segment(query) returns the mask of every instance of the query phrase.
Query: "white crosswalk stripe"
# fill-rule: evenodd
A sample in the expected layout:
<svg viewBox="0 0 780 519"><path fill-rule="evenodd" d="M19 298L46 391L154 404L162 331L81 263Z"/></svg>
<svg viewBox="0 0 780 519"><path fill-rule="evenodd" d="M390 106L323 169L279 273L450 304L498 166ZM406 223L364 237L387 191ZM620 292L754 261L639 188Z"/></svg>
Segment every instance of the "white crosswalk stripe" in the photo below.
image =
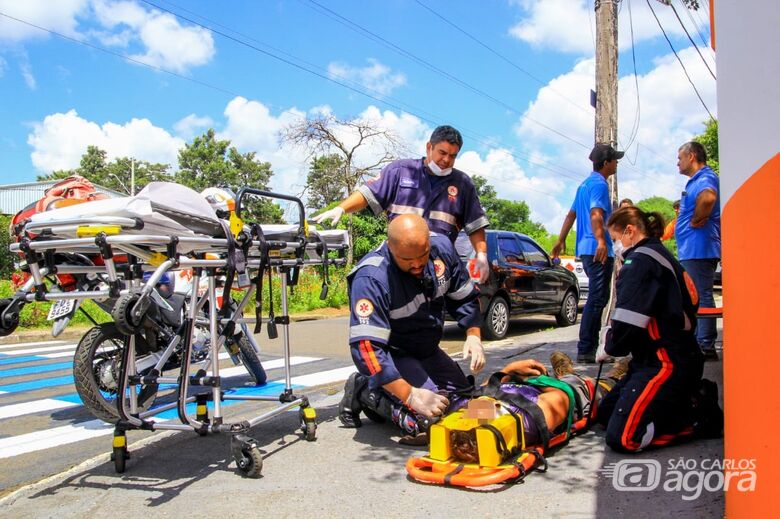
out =
<svg viewBox="0 0 780 519"><path fill-rule="evenodd" d="M63 344L67 341L61 340L50 340L48 341L43 341L23 343L5 344L0 344L0 350L10 349L20 347L25 347L45 345Z"/></svg>
<svg viewBox="0 0 780 519"><path fill-rule="evenodd" d="M13 457L32 452L74 443L88 439L113 434L114 426L98 419L77 424L64 426L0 439L0 459ZM329 370L302 376L292 377L291 382L294 386L306 386L318 385L341 381L348 377L355 370L354 366ZM284 379L278 379L270 383L284 383ZM313 357L299 357L299 359L307 359L320 360ZM264 364L268 370L272 361ZM279 361L283 363L283 359L275 359Z"/></svg>

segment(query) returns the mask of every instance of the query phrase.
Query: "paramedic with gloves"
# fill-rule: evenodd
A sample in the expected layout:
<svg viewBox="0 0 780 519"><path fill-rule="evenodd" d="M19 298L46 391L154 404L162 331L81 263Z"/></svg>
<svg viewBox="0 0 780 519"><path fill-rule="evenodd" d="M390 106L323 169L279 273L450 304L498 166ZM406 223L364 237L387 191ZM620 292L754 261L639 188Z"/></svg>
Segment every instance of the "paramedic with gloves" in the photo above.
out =
<svg viewBox="0 0 780 519"><path fill-rule="evenodd" d="M461 228L468 235L476 254L476 266L482 283L488 279L489 270L485 230L489 223L479 200L477 191L471 179L466 173L453 168L455 160L463 144L461 133L451 126L439 126L434 130L426 147L426 157L419 159L409 159L397 160L385 166L378 177L361 186L335 208L318 215L312 219L318 224L329 219L334 226L345 213L351 213L370 207L375 214L386 212L390 220L404 214L415 214L425 218L431 231L445 235L454 243Z"/></svg>
<svg viewBox="0 0 780 519"><path fill-rule="evenodd" d="M467 334L463 349L464 359L469 359L471 372L477 373L484 367L485 359L480 334L482 319L478 301L479 293L450 241L444 236L431 232L421 216L407 213L392 220L388 227L388 239L376 250L366 255L348 276L351 313L349 338L352 357L358 369L346 383L344 397L339 406L339 418L345 427L361 427L360 412L377 422L390 420L401 428L404 435L401 442L419 444L427 441L427 428L433 420L445 413L454 398L472 385L456 362L439 347L443 329L445 308Z"/></svg>
<svg viewBox="0 0 780 519"><path fill-rule="evenodd" d="M617 210L608 220L607 227L615 246L615 255L623 257L623 265L617 278L615 309L611 316L611 331L605 343L605 354L621 357L632 354L627 374L601 402L598 408L598 419L607 429L606 442L614 451L635 452L651 447L657 447L696 435L705 436L717 435L722 425L722 413L717 405L717 387L711 382L702 383L703 355L697 344L695 333L698 297L695 287L687 272L659 240L664 230L663 218L657 213L646 214L635 206Z"/></svg>

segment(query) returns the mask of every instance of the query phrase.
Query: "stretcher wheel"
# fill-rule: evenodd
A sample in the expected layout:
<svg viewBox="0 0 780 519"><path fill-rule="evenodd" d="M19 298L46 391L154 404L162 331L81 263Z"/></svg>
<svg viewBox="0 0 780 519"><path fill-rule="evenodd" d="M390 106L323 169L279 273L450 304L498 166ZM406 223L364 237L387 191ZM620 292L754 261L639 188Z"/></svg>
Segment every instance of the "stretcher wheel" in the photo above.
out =
<svg viewBox="0 0 780 519"><path fill-rule="evenodd" d="M115 471L118 473L124 473L126 469L126 461L129 457L127 447L114 447L111 458L114 462Z"/></svg>
<svg viewBox="0 0 780 519"><path fill-rule="evenodd" d="M0 302L0 336L5 336L9 335L15 331L19 324L19 315L18 311L11 312L7 315L3 315L7 309L11 306L12 299L2 299Z"/></svg>
<svg viewBox="0 0 780 519"><path fill-rule="evenodd" d="M256 445L251 447L245 447L241 449L241 456L236 458L237 467L241 473L247 477L256 478L261 475L263 464L263 459L260 449Z"/></svg>
<svg viewBox="0 0 780 519"><path fill-rule="evenodd" d="M143 322L144 315L134 316L132 310L140 298L140 294L125 294L118 299L112 312L112 316L118 330L125 335L132 335L137 333L141 330L141 326Z"/></svg>
<svg viewBox="0 0 780 519"><path fill-rule="evenodd" d="M316 429L317 431L316 414L314 408L308 407L302 407L299 411L299 415L301 423L301 428L305 440L311 442L316 440Z"/></svg>

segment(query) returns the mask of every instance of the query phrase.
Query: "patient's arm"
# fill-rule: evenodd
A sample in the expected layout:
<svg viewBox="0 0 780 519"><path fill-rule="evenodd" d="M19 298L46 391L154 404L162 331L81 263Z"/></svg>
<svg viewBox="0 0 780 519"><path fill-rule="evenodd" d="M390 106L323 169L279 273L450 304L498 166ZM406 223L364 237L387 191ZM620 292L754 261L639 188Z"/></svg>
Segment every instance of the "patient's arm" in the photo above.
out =
<svg viewBox="0 0 780 519"><path fill-rule="evenodd" d="M523 360L515 361L508 364L500 370L508 375L520 378L523 378L547 374L546 367L541 363L533 359L527 359Z"/></svg>

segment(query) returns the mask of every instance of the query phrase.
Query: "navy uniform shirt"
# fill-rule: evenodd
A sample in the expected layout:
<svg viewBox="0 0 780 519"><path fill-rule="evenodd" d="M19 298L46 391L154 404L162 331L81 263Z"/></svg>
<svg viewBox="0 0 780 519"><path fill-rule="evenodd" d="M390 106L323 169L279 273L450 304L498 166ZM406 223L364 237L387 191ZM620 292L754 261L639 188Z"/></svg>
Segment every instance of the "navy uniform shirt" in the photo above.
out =
<svg viewBox="0 0 780 519"><path fill-rule="evenodd" d="M655 352L660 346L666 348L670 354L692 355L700 351L694 335L698 305L698 296L692 280L679 263L657 238L646 238L625 253L625 260L617 278L617 297L616 306L611 318L612 324L612 340L606 343L606 352L615 356L625 356L630 353L640 362L654 358Z"/></svg>
<svg viewBox="0 0 780 519"><path fill-rule="evenodd" d="M374 251L366 255L348 276L351 312L350 321L350 346L353 359L362 373L376 377L379 386L401 378L390 355L390 350L417 358L424 358L436 352L442 335L445 309L456 319L461 328L480 327L482 322L478 299L478 291L449 240L440 234L430 233L430 256L421 279L402 271L395 265L386 242Z"/></svg>
<svg viewBox="0 0 780 519"><path fill-rule="evenodd" d="M469 176L460 170L454 169L446 177L437 177L429 173L422 159L404 159L393 162L384 167L378 178L369 181L358 189L368 202L370 208L377 214L386 211L390 220L401 214L416 214L424 218L432 231L445 235L453 242L462 228L468 235L489 225L479 200L476 189Z"/></svg>

